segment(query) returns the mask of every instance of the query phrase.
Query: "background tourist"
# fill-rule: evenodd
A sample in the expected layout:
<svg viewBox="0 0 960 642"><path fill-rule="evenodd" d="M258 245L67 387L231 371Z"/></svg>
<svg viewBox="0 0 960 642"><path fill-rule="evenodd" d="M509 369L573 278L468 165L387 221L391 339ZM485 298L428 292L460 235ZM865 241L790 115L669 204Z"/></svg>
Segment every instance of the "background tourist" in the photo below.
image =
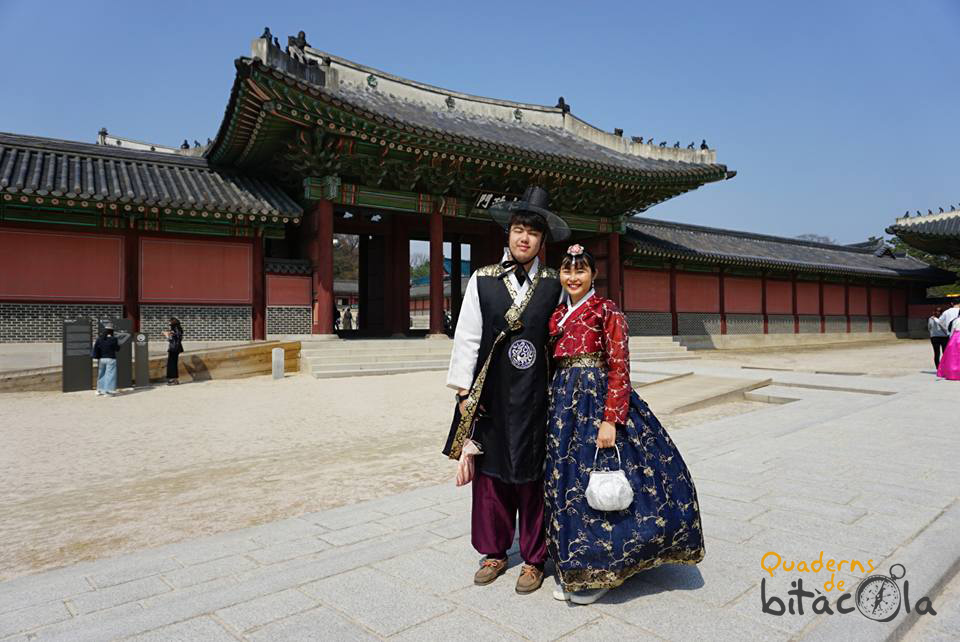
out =
<svg viewBox="0 0 960 642"><path fill-rule="evenodd" d="M928 330L934 354L934 360L935 368L939 367L942 352L946 347L948 340L948 334L945 327L941 324L939 318L944 311L944 308L937 308L928 320Z"/></svg>
<svg viewBox="0 0 960 642"><path fill-rule="evenodd" d="M353 330L353 317L352 312L350 307L347 307L342 317L342 326L344 330Z"/></svg>
<svg viewBox="0 0 960 642"><path fill-rule="evenodd" d="M117 364L116 360L119 344L112 327L106 327L101 336L97 338L93 348L93 357L98 360L97 396L112 395L116 394L117 376Z"/></svg>
<svg viewBox="0 0 960 642"><path fill-rule="evenodd" d="M182 338L184 333L181 323L177 318L171 317L169 321L170 328L162 333L168 340L166 375L168 385L175 385L179 384L178 366L178 360L179 354L183 352Z"/></svg>
<svg viewBox="0 0 960 642"><path fill-rule="evenodd" d="M953 332L960 329L960 321L958 321L958 317L960 317L960 302L957 302L942 312L939 317L940 324L944 329L948 336Z"/></svg>

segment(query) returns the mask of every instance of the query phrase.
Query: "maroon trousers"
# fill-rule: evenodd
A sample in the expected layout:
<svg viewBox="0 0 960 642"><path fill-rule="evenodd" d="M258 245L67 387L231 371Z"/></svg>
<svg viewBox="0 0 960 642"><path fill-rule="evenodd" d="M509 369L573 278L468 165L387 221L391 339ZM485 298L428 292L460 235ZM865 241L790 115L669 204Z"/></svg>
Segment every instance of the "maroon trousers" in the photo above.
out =
<svg viewBox="0 0 960 642"><path fill-rule="evenodd" d="M547 553L544 517L544 495L542 479L520 484L509 484L477 471L472 482L472 543L477 551L492 558L506 558L506 553L513 543L517 516L519 512L520 553L525 563L541 567L545 562Z"/></svg>

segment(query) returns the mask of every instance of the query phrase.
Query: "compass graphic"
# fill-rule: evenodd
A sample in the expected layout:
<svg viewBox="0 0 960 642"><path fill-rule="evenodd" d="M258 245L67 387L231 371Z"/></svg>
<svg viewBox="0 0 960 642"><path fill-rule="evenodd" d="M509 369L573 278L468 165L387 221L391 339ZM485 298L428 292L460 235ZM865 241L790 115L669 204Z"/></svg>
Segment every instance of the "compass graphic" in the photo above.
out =
<svg viewBox="0 0 960 642"><path fill-rule="evenodd" d="M858 586L855 597L858 610L866 617L875 621L884 622L892 620L899 612L901 604L901 593L896 581L904 577L906 568L901 564L894 564L890 569L890 576L875 575L865 578ZM895 568L900 567L899 575L895 574Z"/></svg>

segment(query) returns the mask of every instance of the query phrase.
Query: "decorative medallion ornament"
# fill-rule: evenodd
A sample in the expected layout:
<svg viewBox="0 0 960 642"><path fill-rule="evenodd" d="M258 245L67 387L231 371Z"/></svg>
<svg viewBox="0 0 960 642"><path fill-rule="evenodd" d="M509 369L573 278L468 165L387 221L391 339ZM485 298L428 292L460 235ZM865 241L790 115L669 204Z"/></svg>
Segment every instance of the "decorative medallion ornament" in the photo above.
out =
<svg viewBox="0 0 960 642"><path fill-rule="evenodd" d="M508 355L511 363L515 368L523 370L527 369L534 365L537 356L536 349L532 342L526 339L518 339L511 344L508 351Z"/></svg>
<svg viewBox="0 0 960 642"><path fill-rule="evenodd" d="M519 109L514 109L516 110L512 113L516 121L521 121L523 117L523 112Z"/></svg>
<svg viewBox="0 0 960 642"><path fill-rule="evenodd" d="M455 101L452 97L448 96L445 101L446 105L449 109L454 109L455 105Z"/></svg>
<svg viewBox="0 0 960 642"><path fill-rule="evenodd" d="M377 79L374 75L370 74L372 75L368 75L367 79L366 79L368 86L372 88L376 88L378 83Z"/></svg>

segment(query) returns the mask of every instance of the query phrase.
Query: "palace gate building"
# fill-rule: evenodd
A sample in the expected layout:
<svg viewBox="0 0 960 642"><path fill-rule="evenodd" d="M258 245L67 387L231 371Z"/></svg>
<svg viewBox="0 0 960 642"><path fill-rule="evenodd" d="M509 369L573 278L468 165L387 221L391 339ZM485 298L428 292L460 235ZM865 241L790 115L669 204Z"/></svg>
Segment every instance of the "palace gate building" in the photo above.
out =
<svg viewBox="0 0 960 642"><path fill-rule="evenodd" d="M552 206L599 259L598 291L623 304L635 334L693 334L890 331L903 324L909 302L923 297L924 286L949 281L949 275L917 261L862 247L832 246L635 218L659 202L734 175L706 145L664 146L601 130L574 116L562 98L552 107L478 97L407 80L313 49L301 32L284 47L267 31L253 42L251 56L235 60L236 75L219 131L204 149L175 153L137 149L102 134L98 145L0 133L0 341L58 341L62 318L124 316L154 335L171 315L182 319L191 339L263 339L269 334L331 334L335 303L358 302L361 336L411 334L410 240L430 242L429 333L442 333L445 298L456 316L463 281L443 278L443 243L451 244L452 274L460 274L461 247L468 243L473 267L501 259L505 236L483 211L500 199L516 199L528 184L537 183L549 191ZM334 233L359 236L359 279L354 292L335 292L332 252ZM563 247L546 247L545 261L555 265Z"/></svg>

